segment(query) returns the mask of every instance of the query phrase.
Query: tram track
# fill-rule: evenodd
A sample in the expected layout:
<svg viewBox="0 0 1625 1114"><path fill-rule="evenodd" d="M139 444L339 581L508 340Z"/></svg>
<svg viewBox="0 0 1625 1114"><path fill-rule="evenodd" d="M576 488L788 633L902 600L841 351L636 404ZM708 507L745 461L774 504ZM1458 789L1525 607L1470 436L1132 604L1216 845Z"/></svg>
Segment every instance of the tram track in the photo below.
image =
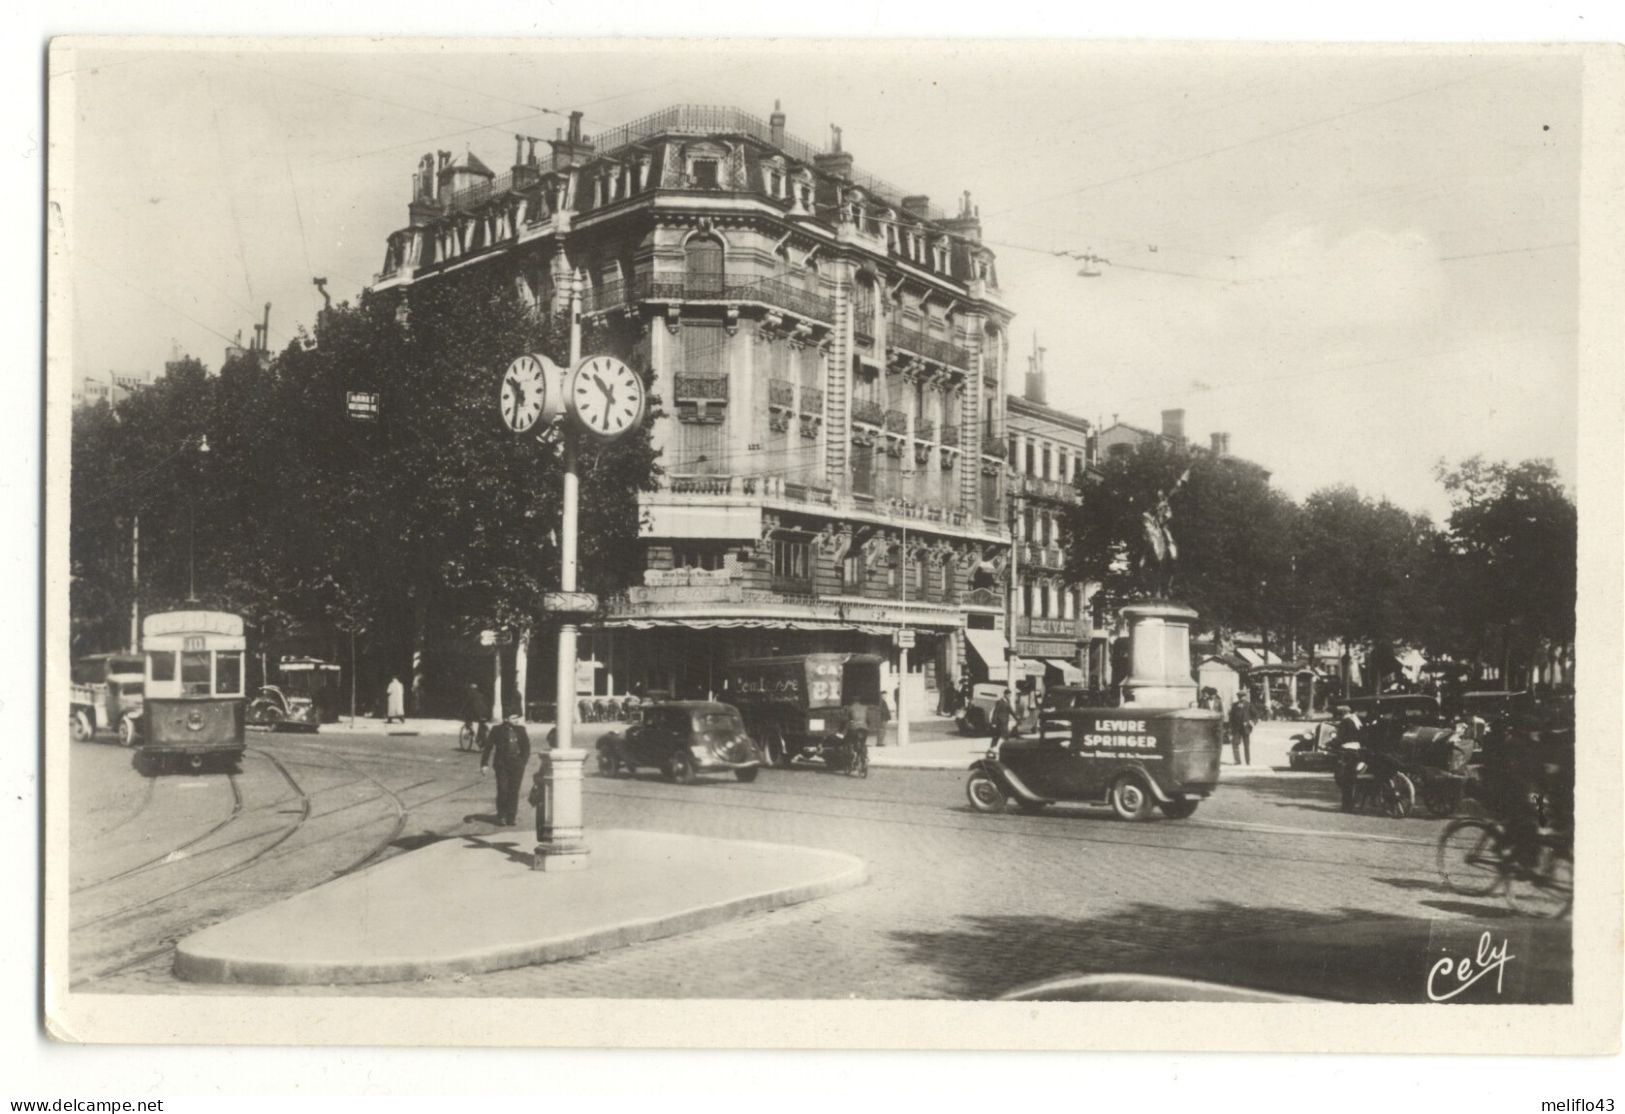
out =
<svg viewBox="0 0 1625 1114"><path fill-rule="evenodd" d="M437 781L433 778L416 782L397 790L390 789L383 781L347 763L342 766L307 763L292 757L286 762L259 748L248 748L270 761L301 798L301 816L271 843L241 862L162 894L73 927L87 927L147 907L247 869L280 859L284 856L271 854L311 820L319 820L387 800L393 813L387 834L371 843L364 852L344 866L325 875L301 889L310 889L365 868L396 843L414 810L480 786L482 778L462 783L409 805L402 795ZM326 813L313 814L311 799L288 770L288 765L347 770L357 775L356 779L315 791L326 792L368 780L381 792ZM69 988L77 990L153 964L172 954L179 940L219 918L212 915L190 918L166 932L161 944L73 981ZM345 837L380 822L376 817L340 830L311 843L300 845L299 852ZM450 837L456 824L446 829L429 832L436 839Z"/></svg>
<svg viewBox="0 0 1625 1114"><path fill-rule="evenodd" d="M157 855L111 875L83 884L69 891L70 896L81 894L141 873L171 860L172 856L185 851L207 840L239 818L243 809L243 795L237 774L227 774L232 796L232 806L227 816L200 834Z"/></svg>
<svg viewBox="0 0 1625 1114"><path fill-rule="evenodd" d="M978 816L965 811L962 824L940 816L945 810L943 804L841 795L834 800L866 802L934 812L938 819L865 815L814 807L793 807L772 803L797 798L823 803L833 799L822 795L777 793L754 787L727 785L728 796L747 796L749 801L729 801L722 796L628 791L639 783L616 779L594 778L591 790L610 797L683 805L711 805L845 821L949 831L982 831L1005 836L1071 843L1142 848L1150 851L1234 858L1258 858L1307 865L1351 866L1347 859L1301 854L1280 854L1257 847L1223 847L1178 838L1184 833L1221 832L1231 836L1272 836L1283 839L1289 833L1238 828L1216 822L1200 828L1188 821L1172 821L1164 825L1132 826L1104 818L1032 815ZM1075 819L1078 825L1113 826L1119 833L1052 827ZM1427 868L1410 871L1420 877L1432 877L1431 860ZM1395 841L1432 847L1431 841ZM1172 837L1169 842L1156 838L1157 834ZM617 791L603 788L612 784L622 787Z"/></svg>
<svg viewBox="0 0 1625 1114"><path fill-rule="evenodd" d="M98 843L106 840L108 836L131 823L150 807L156 792L156 780L150 778L145 780L144 790L139 801L133 810L110 826L95 833L88 837L87 843Z"/></svg>

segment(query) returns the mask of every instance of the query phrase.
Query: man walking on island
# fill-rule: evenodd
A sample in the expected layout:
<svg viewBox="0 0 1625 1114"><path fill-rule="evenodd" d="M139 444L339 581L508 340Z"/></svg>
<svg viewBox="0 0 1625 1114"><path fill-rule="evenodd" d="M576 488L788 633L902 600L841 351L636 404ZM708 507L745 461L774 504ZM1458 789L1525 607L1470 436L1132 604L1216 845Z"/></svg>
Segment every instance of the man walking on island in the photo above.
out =
<svg viewBox="0 0 1625 1114"><path fill-rule="evenodd" d="M530 743L518 708L511 705L504 722L491 729L487 735L481 750L481 774L495 767L497 825L503 827L515 826L519 794L530 755Z"/></svg>
<svg viewBox="0 0 1625 1114"><path fill-rule="evenodd" d="M999 747L1011 733L1013 713L1008 694L1008 689L1001 689L991 714L992 738L991 744L993 748Z"/></svg>
<svg viewBox="0 0 1625 1114"><path fill-rule="evenodd" d="M476 683L469 683L463 699L462 716L465 725L476 726L476 746L483 752L486 740L490 729L491 703Z"/></svg>

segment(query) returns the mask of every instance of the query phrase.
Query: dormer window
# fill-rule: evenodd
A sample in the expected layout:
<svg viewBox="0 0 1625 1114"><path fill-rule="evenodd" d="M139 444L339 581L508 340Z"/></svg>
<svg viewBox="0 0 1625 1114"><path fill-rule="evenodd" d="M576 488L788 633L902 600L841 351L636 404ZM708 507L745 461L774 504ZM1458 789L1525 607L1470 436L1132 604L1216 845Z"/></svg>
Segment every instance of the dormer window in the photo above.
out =
<svg viewBox="0 0 1625 1114"><path fill-rule="evenodd" d="M691 178L693 187L700 189L717 189L720 185L720 165L718 160L707 158L696 158L691 163Z"/></svg>

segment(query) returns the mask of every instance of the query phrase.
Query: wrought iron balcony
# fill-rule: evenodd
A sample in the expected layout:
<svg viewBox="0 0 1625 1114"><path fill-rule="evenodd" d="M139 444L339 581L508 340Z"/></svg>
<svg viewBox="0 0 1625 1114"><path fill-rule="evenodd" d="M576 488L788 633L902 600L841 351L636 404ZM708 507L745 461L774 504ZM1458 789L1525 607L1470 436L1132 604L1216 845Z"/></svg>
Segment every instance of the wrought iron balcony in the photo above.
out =
<svg viewBox="0 0 1625 1114"><path fill-rule="evenodd" d="M652 277L640 276L629 282L615 280L588 288L583 295L583 313L599 313L646 301L665 302L736 302L755 303L790 312L800 317L826 325L833 323L835 303L833 299L798 288L778 278L762 278L744 282L727 282L724 276L706 276L657 274Z"/></svg>
<svg viewBox="0 0 1625 1114"><path fill-rule="evenodd" d="M884 427L888 433L900 436L906 435L908 428L908 418L905 412L898 410L886 410L884 414Z"/></svg>
<svg viewBox="0 0 1625 1114"><path fill-rule="evenodd" d="M945 423L942 429L941 443L946 447L957 448L960 444L960 429L958 425L953 423Z"/></svg>
<svg viewBox="0 0 1625 1114"><path fill-rule="evenodd" d="M851 411L853 421L860 422L878 427L882 425L884 420L883 416L884 412L880 403L863 399L853 399Z"/></svg>
<svg viewBox="0 0 1625 1114"><path fill-rule="evenodd" d="M1079 494L1076 488L1069 482L1022 474L1018 478L1021 495L1038 497L1058 502L1075 503L1079 502Z"/></svg>
<svg viewBox="0 0 1625 1114"><path fill-rule="evenodd" d="M927 442L935 441L936 424L930 419L920 418L915 421L915 436L917 440Z"/></svg>
<svg viewBox="0 0 1625 1114"><path fill-rule="evenodd" d="M791 382L772 378L769 382L769 404L774 407L786 409L793 409L795 388Z"/></svg>
<svg viewBox="0 0 1625 1114"><path fill-rule="evenodd" d="M949 341L931 337L917 330L893 323L887 328L887 342L890 347L898 348L928 360L961 369L969 369L972 365L972 354L967 350Z"/></svg>

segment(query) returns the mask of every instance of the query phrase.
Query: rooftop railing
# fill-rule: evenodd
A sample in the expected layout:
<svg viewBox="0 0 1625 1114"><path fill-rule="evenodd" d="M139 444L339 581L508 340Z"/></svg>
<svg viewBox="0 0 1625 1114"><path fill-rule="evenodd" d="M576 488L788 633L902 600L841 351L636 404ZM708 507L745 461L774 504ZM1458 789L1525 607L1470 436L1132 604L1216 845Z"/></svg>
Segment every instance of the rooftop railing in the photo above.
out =
<svg viewBox="0 0 1625 1114"><path fill-rule="evenodd" d="M887 341L888 345L906 350L922 357L957 368L967 369L971 366L972 354L966 349L949 341L931 337L926 334L899 324L891 324L887 330Z"/></svg>

